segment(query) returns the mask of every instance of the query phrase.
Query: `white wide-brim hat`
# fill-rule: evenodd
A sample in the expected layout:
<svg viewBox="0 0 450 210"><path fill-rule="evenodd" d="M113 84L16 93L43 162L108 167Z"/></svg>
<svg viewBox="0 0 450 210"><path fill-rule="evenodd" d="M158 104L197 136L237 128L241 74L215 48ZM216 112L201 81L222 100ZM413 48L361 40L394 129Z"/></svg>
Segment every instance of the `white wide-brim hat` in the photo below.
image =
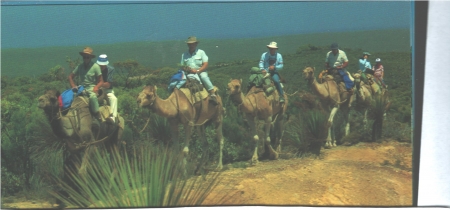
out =
<svg viewBox="0 0 450 210"><path fill-rule="evenodd" d="M266 46L269 48L273 48L278 49L277 44L276 42L270 42L270 44Z"/></svg>
<svg viewBox="0 0 450 210"><path fill-rule="evenodd" d="M102 54L98 56L97 63L99 65L108 65L109 63L108 58L107 60L107 56L106 54Z"/></svg>

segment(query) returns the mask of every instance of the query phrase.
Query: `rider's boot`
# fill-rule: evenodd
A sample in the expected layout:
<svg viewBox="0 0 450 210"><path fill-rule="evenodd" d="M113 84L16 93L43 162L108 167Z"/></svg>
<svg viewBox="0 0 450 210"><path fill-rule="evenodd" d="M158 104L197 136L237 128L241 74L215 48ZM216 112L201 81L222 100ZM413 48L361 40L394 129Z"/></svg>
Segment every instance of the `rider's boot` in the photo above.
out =
<svg viewBox="0 0 450 210"><path fill-rule="evenodd" d="M215 105L216 105L218 104L217 97L215 94L214 90L210 90L209 93L209 101L213 102L211 103Z"/></svg>

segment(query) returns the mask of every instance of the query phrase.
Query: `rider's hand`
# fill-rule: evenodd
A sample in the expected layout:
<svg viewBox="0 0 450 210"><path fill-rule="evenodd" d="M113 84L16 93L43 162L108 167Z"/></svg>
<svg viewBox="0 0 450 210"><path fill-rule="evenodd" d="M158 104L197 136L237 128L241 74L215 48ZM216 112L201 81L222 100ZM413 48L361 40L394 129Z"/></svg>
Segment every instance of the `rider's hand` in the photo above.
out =
<svg viewBox="0 0 450 210"><path fill-rule="evenodd" d="M93 92L94 92L98 95L99 88L96 86L93 88Z"/></svg>
<svg viewBox="0 0 450 210"><path fill-rule="evenodd" d="M197 70L193 69L191 69L190 72L191 73L195 74L196 72L197 74Z"/></svg>
<svg viewBox="0 0 450 210"><path fill-rule="evenodd" d="M272 71L276 70L275 69L275 68L272 64L270 67L269 65L269 70Z"/></svg>

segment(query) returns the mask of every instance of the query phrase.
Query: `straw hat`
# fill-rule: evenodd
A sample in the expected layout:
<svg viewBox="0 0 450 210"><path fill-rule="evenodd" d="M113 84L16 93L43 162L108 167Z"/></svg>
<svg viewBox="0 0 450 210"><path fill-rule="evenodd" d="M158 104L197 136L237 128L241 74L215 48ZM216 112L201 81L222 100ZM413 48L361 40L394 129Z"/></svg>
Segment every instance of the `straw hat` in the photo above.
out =
<svg viewBox="0 0 450 210"><path fill-rule="evenodd" d="M269 45L266 46L269 48L273 48L278 49L277 44L276 42L272 41L272 43L271 41Z"/></svg>
<svg viewBox="0 0 450 210"><path fill-rule="evenodd" d="M97 57L93 54L91 53L93 53L93 49L89 47L85 47L83 51L78 53L82 56L87 55L88 55L92 57L92 58Z"/></svg>
<svg viewBox="0 0 450 210"><path fill-rule="evenodd" d="M189 36L186 42L186 43L190 44L188 43L198 43L199 42L195 36L191 36L190 38Z"/></svg>

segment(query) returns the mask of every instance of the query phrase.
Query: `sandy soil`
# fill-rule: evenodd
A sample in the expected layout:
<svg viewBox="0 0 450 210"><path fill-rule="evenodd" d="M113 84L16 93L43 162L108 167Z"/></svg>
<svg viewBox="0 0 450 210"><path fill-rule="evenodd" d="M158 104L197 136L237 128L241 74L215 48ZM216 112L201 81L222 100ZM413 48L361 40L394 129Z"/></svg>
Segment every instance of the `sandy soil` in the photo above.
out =
<svg viewBox="0 0 450 210"><path fill-rule="evenodd" d="M341 146L330 149L322 150L320 157L293 158L281 159L273 161L261 161L258 165L245 168L232 168L230 164L222 173L221 183L207 198L203 205L275 205L336 206L412 206L412 148L410 143L402 143L394 141L385 141L381 143L360 143L349 147ZM39 200L30 200L23 197L11 197L2 199L2 208L53 208L51 202Z"/></svg>

